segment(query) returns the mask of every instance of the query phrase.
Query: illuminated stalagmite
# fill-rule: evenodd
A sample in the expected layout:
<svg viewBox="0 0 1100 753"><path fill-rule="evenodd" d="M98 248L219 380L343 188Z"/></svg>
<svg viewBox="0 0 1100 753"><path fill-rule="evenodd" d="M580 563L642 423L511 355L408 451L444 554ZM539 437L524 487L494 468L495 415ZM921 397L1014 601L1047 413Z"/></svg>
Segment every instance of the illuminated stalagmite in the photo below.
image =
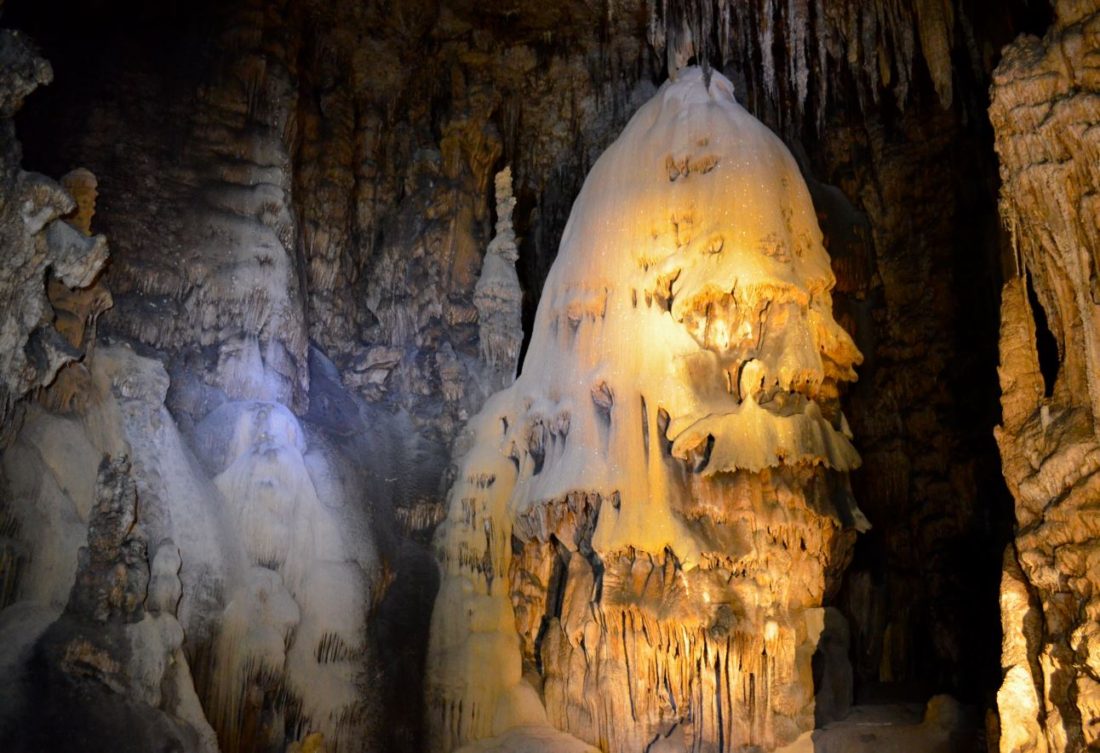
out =
<svg viewBox="0 0 1100 753"><path fill-rule="evenodd" d="M547 725L608 751L643 751L654 743L714 752L785 744L814 725L811 659L826 623L822 602L845 563L856 529L866 523L851 498L846 473L859 463L838 405L838 383L853 380L860 353L832 317L830 291L834 280L809 196L796 164L779 140L735 102L730 82L714 73L708 89L699 70L687 69L642 107L592 170L575 204L542 298L523 372L512 387L494 396L472 422L438 543L444 573L432 623L428 678L433 750L450 751L471 741L524 729L562 750L586 747L546 731Z"/></svg>

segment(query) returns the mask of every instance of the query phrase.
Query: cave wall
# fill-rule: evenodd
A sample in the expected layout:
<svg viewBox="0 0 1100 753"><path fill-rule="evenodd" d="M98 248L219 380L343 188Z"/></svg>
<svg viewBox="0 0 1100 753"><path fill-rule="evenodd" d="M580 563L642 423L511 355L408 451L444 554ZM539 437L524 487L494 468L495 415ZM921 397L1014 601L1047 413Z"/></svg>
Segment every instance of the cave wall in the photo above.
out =
<svg viewBox="0 0 1100 753"><path fill-rule="evenodd" d="M0 92L0 134L3 140L0 155L0 179L4 186L0 211L0 240L7 255L0 284L8 297L0 324L0 415L3 419L3 436L10 440L10 429L18 420L21 398L56 381L60 372L79 370L77 362L95 336L87 331L104 308L110 306L110 295L96 284L107 258L107 243L102 235L92 237L82 216L94 202L94 179L77 201L63 186L43 175L22 170L22 150L15 134L14 117L32 91L53 79L50 64L37 53L27 36L6 29L0 42L0 53L5 73ZM76 181L82 173L72 172L66 178Z"/></svg>
<svg viewBox="0 0 1100 753"><path fill-rule="evenodd" d="M1098 294L1096 271L1100 250L1100 206L1098 202L1100 130L1100 13L1094 3L1059 2L1056 21L1042 39L1026 35L1010 45L995 73L991 109L1002 178L1000 210L1013 236L1015 274L1005 285L1002 301L1000 374L1004 423L996 429L1006 479L1015 501L1016 537L1005 552L1001 593L1004 681L998 694L1002 751L1063 751L1093 749L1100 743L1100 612L1095 583L1100 567L1100 520L1097 516L1098 401L1097 350Z"/></svg>
<svg viewBox="0 0 1100 753"><path fill-rule="evenodd" d="M22 121L31 141L70 106L88 127L39 142L37 164L47 167L78 158L101 176L96 228L117 239L107 281L116 303L101 331L163 362L172 380L165 402L182 432L201 444L203 422L251 400L286 406L352 453L363 453L369 479L354 501L375 524L385 590L372 629L373 660L362 669L362 681L386 686L387 722L372 725L383 747L413 750L421 723L420 678L435 575L432 556L415 538L440 520L441 481L453 435L493 387L494 361L480 336L477 305L482 256L492 231L495 174L511 164L518 202L517 225L567 212L573 186L615 122L628 114L644 42L636 12L609 19L581 5L530 10L514 25L509 14L469 7L247 3L149 11L123 6L78 10L71 22L95 31L53 46L58 67L71 73L74 85ZM530 262L518 271L528 277L553 243L529 231ZM194 662L218 661L199 638L188 644ZM196 684L210 688L211 679L196 666ZM124 32L128 23L145 30L141 39ZM278 697L279 683L266 683L264 695ZM624 65L630 65L629 84L619 80ZM39 28L49 45L50 19ZM218 729L240 726L223 718Z"/></svg>
<svg viewBox="0 0 1100 753"><path fill-rule="evenodd" d="M494 219L494 175L511 166L526 331L574 198L590 165L674 63L701 56L733 81L738 98L791 147L810 186L838 281L834 309L866 355L857 385L843 397L866 467L853 476L854 491L874 528L860 543L836 603L851 624L857 690L909 683L914 698L945 690L979 702L996 681L994 589L1011 513L988 430L996 421L991 331L996 327L1000 237L991 196L995 183L984 92L1001 46L1021 29L1043 29L1043 12L1025 4L812 2L536 4L255 2L225 4L7 3L4 20L38 40L58 71L56 83L32 97L16 121L28 165L57 176L86 165L99 181L93 231L109 235L112 258L99 289L70 320L116 303L99 321L98 332L162 364L169 386L153 412L176 426L190 455L205 419L258 403L289 409L315 446L334 446L349 482L348 504L364 517L379 555L365 678L388 689L377 739L392 749L415 749L420 736L419 680L436 569L425 544L441 518L449 445L490 392L492 366L485 357L475 293ZM91 387L92 362L44 396L29 425L84 410L79 399L121 388ZM186 626L188 660L209 661L202 628ZM205 464L197 473L205 494L226 496L212 481L226 469ZM49 381L47 370L21 379L13 396ZM72 561L88 521L77 516ZM180 545L185 575L194 558Z"/></svg>

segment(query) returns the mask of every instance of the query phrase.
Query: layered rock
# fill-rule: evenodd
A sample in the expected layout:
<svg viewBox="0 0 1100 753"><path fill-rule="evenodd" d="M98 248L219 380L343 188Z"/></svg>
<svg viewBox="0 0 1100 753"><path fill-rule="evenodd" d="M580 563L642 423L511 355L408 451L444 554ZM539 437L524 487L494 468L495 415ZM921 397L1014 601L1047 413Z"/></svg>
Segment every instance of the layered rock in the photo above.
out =
<svg viewBox="0 0 1100 753"><path fill-rule="evenodd" d="M410 502L395 512L414 542L426 538L443 513L436 488L445 444L483 400L485 345L474 298L490 230L493 176L505 161L513 167L519 276L534 303L579 184L594 158L663 74L643 39L649 19L655 45L682 55L708 32L749 109L807 149L805 168L840 187L812 185L817 210L825 217L845 325L858 321L861 347L873 364L860 370L863 386L847 411L866 446L859 496L877 526L872 552L844 588L844 608L854 620L859 680L933 680L939 689L972 682L986 631L971 629L980 604L968 552L981 557L992 506L983 468L988 423L973 392L981 377L982 289L959 267L980 261L982 239L966 192L983 190L978 110L959 94L985 88L968 77L999 48L980 28L1003 17L988 10L968 20L973 3L806 2L592 3L317 3L299 0L279 4L246 2L160 6L148 12L149 34L132 35L127 5L64 6L72 32L41 40L76 61L55 99L21 130L54 175L86 163L103 179L96 228L108 229L116 257L110 272L120 305L106 325L168 365L170 419L155 400L144 415L189 429L215 410L292 407L308 432L323 424L363 458L392 460L424 434L442 440L410 464L391 463L370 482L370 501L397 489ZM402 615L374 634L391 674L371 683L393 689L384 749L415 748L420 633L434 587L434 569L408 540L394 538L380 577L410 597ZM26 579L28 541L60 542L33 530L39 522L0 511L0 532L14 566L0 565L7 600ZM188 623L190 596L181 602L193 665L204 673L221 608L199 609L210 617ZM534 657L549 588L519 587L524 656ZM517 579L536 572L544 585L568 569L561 549L531 544L517 560ZM100 394L81 378L46 394L46 408L69 420ZM242 548L231 542L208 549L179 540L184 593L194 594L196 564ZM79 322L79 308L52 282L49 297L59 326ZM261 719L284 688L282 677L250 685ZM65 542L83 541L87 519L65 513L52 518ZM170 493L148 509L177 521L192 518ZM318 391L312 364L328 355L337 365ZM820 142L800 126L803 113L829 123ZM227 469L212 466L196 476L211 501L222 498L207 482ZM48 0L32 0L30 8L54 24ZM375 405L368 415L348 392L355 392ZM226 519L218 529L228 533L249 522ZM64 427L33 411L40 426ZM277 494L280 510L296 506Z"/></svg>
<svg viewBox="0 0 1100 753"><path fill-rule="evenodd" d="M110 295L93 287L107 259L107 243L102 236L90 237L61 219L78 211L78 202L51 178L21 170L21 149L15 135L13 118L33 89L52 80L52 70L47 62L35 54L23 35L5 29L0 32L0 64L5 72L0 78L0 248L4 248L5 262L0 269L0 413L7 434L15 402L32 390L50 385L65 366L81 358L85 349L84 330L110 303Z"/></svg>
<svg viewBox="0 0 1100 753"><path fill-rule="evenodd" d="M597 163L580 193L544 293L523 372L512 387L494 396L475 420L438 540L444 574L434 616L428 667L434 749L447 750L524 725L548 724L610 752L640 750L661 737L716 751L755 745L770 749L792 741L815 724L811 660L826 625L821 605L835 587L862 518L848 490L847 472L859 464L837 402L840 383L854 379L860 352L832 317L830 291L834 282L809 196L795 163L781 143L737 104L726 78L685 70L642 109Z"/></svg>
<svg viewBox="0 0 1100 753"><path fill-rule="evenodd" d="M173 129L179 129L186 149L163 159L164 174L157 175L157 236L149 237L149 218L126 213L118 230L121 243L111 281L120 307L111 329L170 353L194 354L193 344L203 347L201 359L187 366L202 382L232 399L275 400L304 410L308 384L307 343L295 245L298 236L291 205L294 122L282 103L294 94L294 81L282 63L288 41L277 25L268 36L254 33L266 13L261 4L243 3L226 14L214 63L216 72L195 95L195 104ZM171 254L147 254L148 242L171 248Z"/></svg>
<svg viewBox="0 0 1100 753"><path fill-rule="evenodd" d="M587 3L488 5L464 2L358 3L293 1L278 7L250 0L216 7L164 6L152 15L154 34L138 39L124 33L126 13L108 6L82 16L103 41L81 47L62 35L53 48L72 56L71 75L99 66L27 123L37 159L92 166L103 179L100 217L111 234L119 305L105 326L158 346L170 361L172 410L185 426L234 396L268 398L297 383L289 407L302 409L304 333L338 367L338 380L381 410L409 416L412 431L435 444L423 461L390 476L418 491L396 512L414 538L427 539L443 512L438 488L450 441L487 396L483 338L474 296L492 234L493 178L504 163L512 167L518 278L527 292L523 313L527 328L574 198L591 163L665 74L654 49L687 49L702 37L708 12L714 65L737 83L740 99L790 143L806 171L833 185L811 185L840 281L838 318L856 323L869 364L848 412L866 444L867 473L853 479L877 529L844 597L858 647L860 681L921 681L931 690L986 684L984 640L965 638L974 620L994 624L979 595L996 572L989 520L1003 493L978 493L999 475L990 440L994 354L980 343L995 324L997 280L975 280L990 257L996 208L982 197L990 167L978 100L1006 14L963 3L809 2ZM252 342L234 326L235 295L281 276L284 250L297 287ZM220 225L228 216L250 230L231 242L242 288L206 295L220 272L202 259L193 228ZM172 277L177 256L195 261L185 283L207 312L226 311L227 326L196 325L171 280L147 294L138 283L153 267ZM281 227L278 265L253 272L237 244ZM240 205L227 215L223 196L246 194L255 185L269 204L266 219ZM74 136L45 137L73 99L87 128ZM293 243L286 245L283 207L293 219ZM952 109L944 110L938 92L951 90ZM979 551L993 566L973 567ZM220 138L237 151L216 150Z"/></svg>
<svg viewBox="0 0 1100 753"><path fill-rule="evenodd" d="M1100 13L1094 3L1058 2L1056 22L1042 40L1024 36L1007 49L995 76L990 116L995 128L1002 175L1001 212L1013 236L1018 276L1005 284L1000 344L1003 424L997 431L1006 480L1015 499L1016 531L1014 544L1006 554L1001 594L1005 680L998 695L1001 752L1080 751L1100 745L1100 610L1096 584L1100 568L1100 516L1095 502L1100 494L1100 315L1095 274L1100 252Z"/></svg>

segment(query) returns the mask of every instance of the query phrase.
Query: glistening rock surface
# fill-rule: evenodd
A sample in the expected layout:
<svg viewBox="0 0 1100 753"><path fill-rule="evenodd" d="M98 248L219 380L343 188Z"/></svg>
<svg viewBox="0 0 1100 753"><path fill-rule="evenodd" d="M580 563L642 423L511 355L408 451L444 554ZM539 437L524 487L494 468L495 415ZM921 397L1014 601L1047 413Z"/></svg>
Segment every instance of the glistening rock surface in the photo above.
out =
<svg viewBox="0 0 1100 753"><path fill-rule="evenodd" d="M735 102L728 79L687 68L643 106L593 168L575 205L540 306L524 370L513 386L493 396L475 420L438 541L445 571L433 618L428 674L433 748L444 752L520 725L548 724L609 752L638 751L663 737L715 752L787 744L815 725L811 659L827 625L822 602L836 586L857 529L866 525L848 490L847 473L859 463L838 404L839 383L853 380L860 356L847 333L832 318L830 290L835 283L807 191L793 160L779 140Z"/></svg>

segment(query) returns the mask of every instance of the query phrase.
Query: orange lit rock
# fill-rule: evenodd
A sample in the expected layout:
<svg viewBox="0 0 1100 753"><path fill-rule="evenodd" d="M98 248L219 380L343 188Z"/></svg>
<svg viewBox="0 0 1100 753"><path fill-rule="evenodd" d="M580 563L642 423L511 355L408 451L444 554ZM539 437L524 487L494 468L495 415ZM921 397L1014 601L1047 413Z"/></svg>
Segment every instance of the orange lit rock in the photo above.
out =
<svg viewBox="0 0 1100 753"><path fill-rule="evenodd" d="M1095 3L1057 2L1057 20L1043 40L1024 36L1008 48L995 74L990 116L995 129L1002 179L1001 212L1013 237L1019 276L1005 284L1002 303L1001 366L1003 425L996 430L1005 476L1016 503L1017 537L1007 556L1001 593L1004 682L998 694L1002 753L1060 752L1093 749L1100 739L1100 706L1096 680L1100 663L1096 626L1100 618L1100 514L1096 501L1100 496L1100 308L1094 274L1100 254L1100 115L1100 12ZM1037 345L1040 335L1052 339L1058 351L1041 361Z"/></svg>
<svg viewBox="0 0 1100 753"><path fill-rule="evenodd" d="M433 750L447 751L521 727L548 725L613 753L642 750L659 737L720 751L785 745L813 726L815 710L810 661L828 625L820 607L845 563L856 531L866 524L848 491L847 472L859 464L836 400L838 383L852 380L861 355L831 315L833 277L808 193L794 161L778 139L737 104L728 80L690 68L660 90L593 167L575 206L543 294L523 372L513 386L493 396L473 422L437 542L444 572L433 620L428 677Z"/></svg>

